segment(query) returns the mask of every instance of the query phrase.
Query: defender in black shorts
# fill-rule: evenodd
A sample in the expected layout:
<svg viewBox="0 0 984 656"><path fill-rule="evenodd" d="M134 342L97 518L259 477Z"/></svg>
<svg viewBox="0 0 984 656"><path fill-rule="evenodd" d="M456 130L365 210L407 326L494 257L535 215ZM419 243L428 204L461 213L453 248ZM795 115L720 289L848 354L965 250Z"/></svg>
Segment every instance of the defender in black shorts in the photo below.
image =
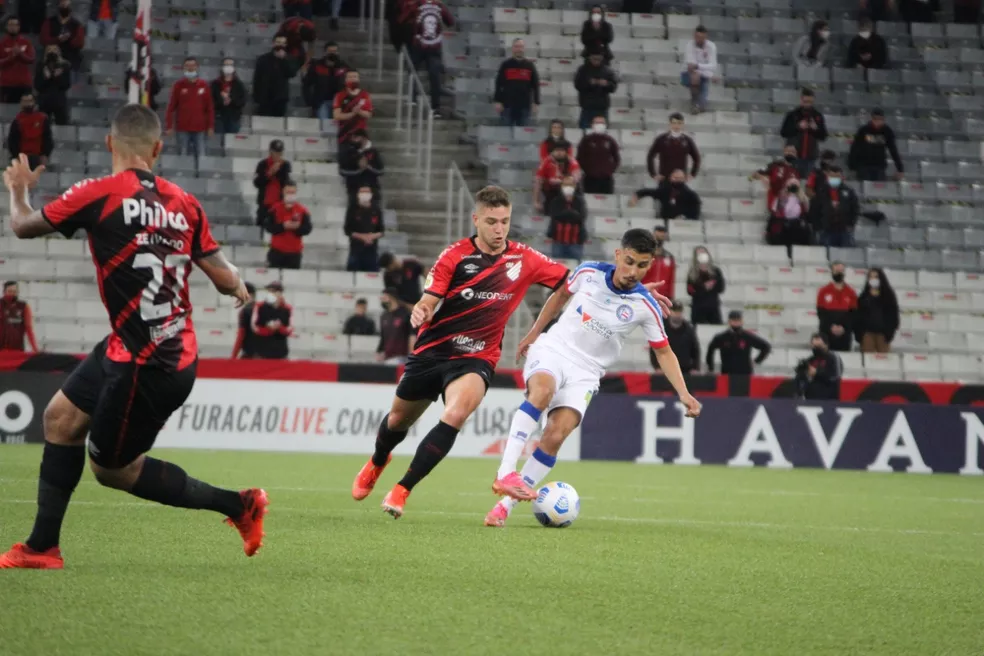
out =
<svg viewBox="0 0 984 656"><path fill-rule="evenodd" d="M240 532L247 556L252 556L262 544L264 517L268 503L263 489L233 491L216 488L188 476L179 466L146 456L171 413L185 402L194 384L198 350L186 281L195 262L220 292L235 297L240 306L249 297L236 269L226 261L211 234L208 222L197 200L172 183L151 173L162 147L158 115L142 105L127 105L116 114L107 143L113 157L113 175L77 184L38 212L29 207L28 192L44 169L31 170L24 155L4 172L4 181L11 194L11 225L18 238L33 238L57 231L69 237L80 228L88 233L101 294L110 319L111 332L75 370L44 411L45 444L40 473L37 517L30 537L0 556L0 568L61 569L64 563L58 546L63 516L84 469L87 432L91 466L99 483L164 505L218 511Z"/></svg>
<svg viewBox="0 0 984 656"><path fill-rule="evenodd" d="M490 185L477 193L473 220L477 235L449 246L440 256L426 279L424 297L413 307L412 326L419 329L418 338L397 388L393 406L379 428L373 456L356 476L351 493L357 501L368 497L389 461L394 448L403 441L412 425L440 395L446 406L439 423L424 437L405 475L383 500L382 508L397 519L402 515L409 492L445 457L454 443L458 433L484 397L499 359L505 326L530 286L537 283L554 289L565 281L568 268L521 244L507 241L512 206L507 191Z"/></svg>

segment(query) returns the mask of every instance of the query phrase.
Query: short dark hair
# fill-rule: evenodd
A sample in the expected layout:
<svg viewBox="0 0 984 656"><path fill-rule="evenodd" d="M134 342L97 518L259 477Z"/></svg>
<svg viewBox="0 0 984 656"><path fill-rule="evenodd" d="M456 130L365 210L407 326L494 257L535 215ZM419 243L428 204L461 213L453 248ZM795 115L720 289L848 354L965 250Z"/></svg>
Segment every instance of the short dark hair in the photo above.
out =
<svg viewBox="0 0 984 656"><path fill-rule="evenodd" d="M707 33L707 29L706 28L703 24L700 24L696 27L695 32L698 33L706 34Z"/></svg>
<svg viewBox="0 0 984 656"><path fill-rule="evenodd" d="M324 45L324 49L326 50L331 47L338 47L338 43L333 41L327 41Z"/></svg>
<svg viewBox="0 0 984 656"><path fill-rule="evenodd" d="M830 269L832 269L837 266L845 266L844 262L839 260L834 260L829 263Z"/></svg>
<svg viewBox="0 0 984 656"><path fill-rule="evenodd" d="M399 294L397 289L393 287L386 287L381 293L391 296L395 299L399 299Z"/></svg>
<svg viewBox="0 0 984 656"><path fill-rule="evenodd" d="M360 298L356 300L355 304L358 305L368 305L368 302L366 298Z"/></svg>
<svg viewBox="0 0 984 656"><path fill-rule="evenodd" d="M685 121L683 114L679 112L675 112L671 114L670 113L669 120L672 121L677 120L681 121Z"/></svg>
<svg viewBox="0 0 984 656"><path fill-rule="evenodd" d="M511 198L508 192L501 187L493 185L489 185L478 191L475 197L475 201L476 205L481 205L488 208L511 207Z"/></svg>
<svg viewBox="0 0 984 656"><path fill-rule="evenodd" d="M571 143L563 139L559 139L553 143L551 148L551 152L559 149L564 151L568 151L571 147Z"/></svg>
<svg viewBox="0 0 984 656"><path fill-rule="evenodd" d="M624 249L630 249L642 254L648 254L652 255L656 249L656 241L650 231L636 227L625 232L621 241L621 247Z"/></svg>
<svg viewBox="0 0 984 656"><path fill-rule="evenodd" d="M26 97L30 97L34 98L36 96L35 95L33 91L27 91L23 93L22 93L20 97L21 100Z"/></svg>
<svg viewBox="0 0 984 656"><path fill-rule="evenodd" d="M836 164L832 164L827 168L828 173L842 173L843 170L841 166Z"/></svg>
<svg viewBox="0 0 984 656"><path fill-rule="evenodd" d="M8 289L9 287L18 285L18 282L13 280L9 280L4 282L3 287L4 290Z"/></svg>
<svg viewBox="0 0 984 656"><path fill-rule="evenodd" d="M351 68L346 71L346 76L349 74L355 73L356 74L360 74L360 70L353 68Z"/></svg>
<svg viewBox="0 0 984 656"><path fill-rule="evenodd" d="M113 118L111 126L111 132L114 142L121 143L126 147L132 150L151 148L161 139L161 124L157 113L142 104L132 103L124 106L117 111Z"/></svg>
<svg viewBox="0 0 984 656"><path fill-rule="evenodd" d="M822 160L835 160L837 157L837 152L828 149L821 152L820 156Z"/></svg>
<svg viewBox="0 0 984 656"><path fill-rule="evenodd" d="M815 94L813 90L809 88L805 87L801 89L801 94L800 92L801 97L815 97Z"/></svg>
<svg viewBox="0 0 984 656"><path fill-rule="evenodd" d="M283 187L287 187L289 186L293 187L297 187L297 184L295 180L291 178L289 178L284 181L283 186Z"/></svg>
<svg viewBox="0 0 984 656"><path fill-rule="evenodd" d="M188 56L184 59L184 63L193 62L198 63L196 57L192 56Z"/></svg>
<svg viewBox="0 0 984 656"><path fill-rule="evenodd" d="M389 267L393 262L395 260L395 256L390 252L383 252L379 257L378 263L380 267L384 269Z"/></svg>
<svg viewBox="0 0 984 656"><path fill-rule="evenodd" d="M812 334L810 339L811 343L814 340L818 340L822 341L826 345L828 345L828 339L824 333L818 331Z"/></svg>
<svg viewBox="0 0 984 656"><path fill-rule="evenodd" d="M879 117L884 118L885 114L883 109L876 107L871 112L871 116L872 118Z"/></svg>

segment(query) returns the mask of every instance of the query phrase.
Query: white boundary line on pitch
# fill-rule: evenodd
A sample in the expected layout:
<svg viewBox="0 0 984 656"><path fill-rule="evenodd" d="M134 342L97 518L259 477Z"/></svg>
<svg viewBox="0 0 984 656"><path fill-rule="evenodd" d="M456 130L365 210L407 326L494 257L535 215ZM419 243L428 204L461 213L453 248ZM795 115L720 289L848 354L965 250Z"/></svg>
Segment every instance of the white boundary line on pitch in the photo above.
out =
<svg viewBox="0 0 984 656"><path fill-rule="evenodd" d="M984 532L966 532L923 529L896 529L869 527L835 526L824 526L754 522L664 518L641 518L610 516L591 516L589 520L659 525L672 525L717 528L754 528L772 530L788 530L869 533L881 533L909 535L984 537ZM138 507L158 509L167 507L150 502L107 502L78 500L70 502L74 505L105 507ZM480 519L480 513L457 511L445 511L411 510L411 514L434 516L463 517ZM311 512L312 508L295 508L278 506L271 504L271 509L275 511L306 513ZM368 508L333 509L325 514L352 513L368 514ZM36 499L0 499L0 504L36 504Z"/></svg>

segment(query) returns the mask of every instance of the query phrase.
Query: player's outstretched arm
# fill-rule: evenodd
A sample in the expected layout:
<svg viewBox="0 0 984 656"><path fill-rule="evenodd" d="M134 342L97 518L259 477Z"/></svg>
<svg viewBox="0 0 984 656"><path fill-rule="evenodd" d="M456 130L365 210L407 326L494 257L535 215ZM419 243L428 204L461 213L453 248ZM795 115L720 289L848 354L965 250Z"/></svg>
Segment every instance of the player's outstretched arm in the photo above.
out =
<svg viewBox="0 0 984 656"><path fill-rule="evenodd" d="M217 251L196 261L199 267L211 281L217 290L222 294L235 297L237 301L236 307L240 307L249 301L249 294L237 268L227 260L221 251Z"/></svg>
<svg viewBox="0 0 984 656"><path fill-rule="evenodd" d="M681 401L687 409L686 417L698 417L701 411L701 405L689 392L678 359L672 349L668 345L654 350L661 369L677 393Z"/></svg>
<svg viewBox="0 0 984 656"><path fill-rule="evenodd" d="M516 357L517 363L525 355L527 350L546 328L560 313L572 295L564 283L552 293L542 308L540 313L529 332L519 344Z"/></svg>
<svg viewBox="0 0 984 656"><path fill-rule="evenodd" d="M422 297L413 307L411 314L411 326L416 329L429 322L433 316L437 305L442 299L430 293L425 292Z"/></svg>
<svg viewBox="0 0 984 656"><path fill-rule="evenodd" d="M29 191L37 182L45 167L42 165L32 171L29 165L27 156L22 154L18 159L13 160L3 175L5 185L10 193L10 203L11 229L18 238L28 239L50 234L55 230L52 224L47 221L40 210L33 210L29 201Z"/></svg>

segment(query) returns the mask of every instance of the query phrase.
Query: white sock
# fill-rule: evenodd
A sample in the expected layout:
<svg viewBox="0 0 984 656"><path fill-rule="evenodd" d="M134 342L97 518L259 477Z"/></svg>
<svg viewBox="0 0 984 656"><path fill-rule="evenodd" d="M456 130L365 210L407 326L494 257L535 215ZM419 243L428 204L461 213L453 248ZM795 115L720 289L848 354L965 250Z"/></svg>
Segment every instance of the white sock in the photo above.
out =
<svg viewBox="0 0 984 656"><path fill-rule="evenodd" d="M500 466L497 475L498 480L509 474L516 471L517 465L529 437L536 429L542 412L526 400L514 414L511 424L509 436L505 445Z"/></svg>
<svg viewBox="0 0 984 656"><path fill-rule="evenodd" d="M537 448L526 462L523 467L520 473L525 483L535 489L547 476L552 469L556 462L556 456L552 456ZM499 502L508 513L514 508L518 501L509 497L506 497Z"/></svg>

